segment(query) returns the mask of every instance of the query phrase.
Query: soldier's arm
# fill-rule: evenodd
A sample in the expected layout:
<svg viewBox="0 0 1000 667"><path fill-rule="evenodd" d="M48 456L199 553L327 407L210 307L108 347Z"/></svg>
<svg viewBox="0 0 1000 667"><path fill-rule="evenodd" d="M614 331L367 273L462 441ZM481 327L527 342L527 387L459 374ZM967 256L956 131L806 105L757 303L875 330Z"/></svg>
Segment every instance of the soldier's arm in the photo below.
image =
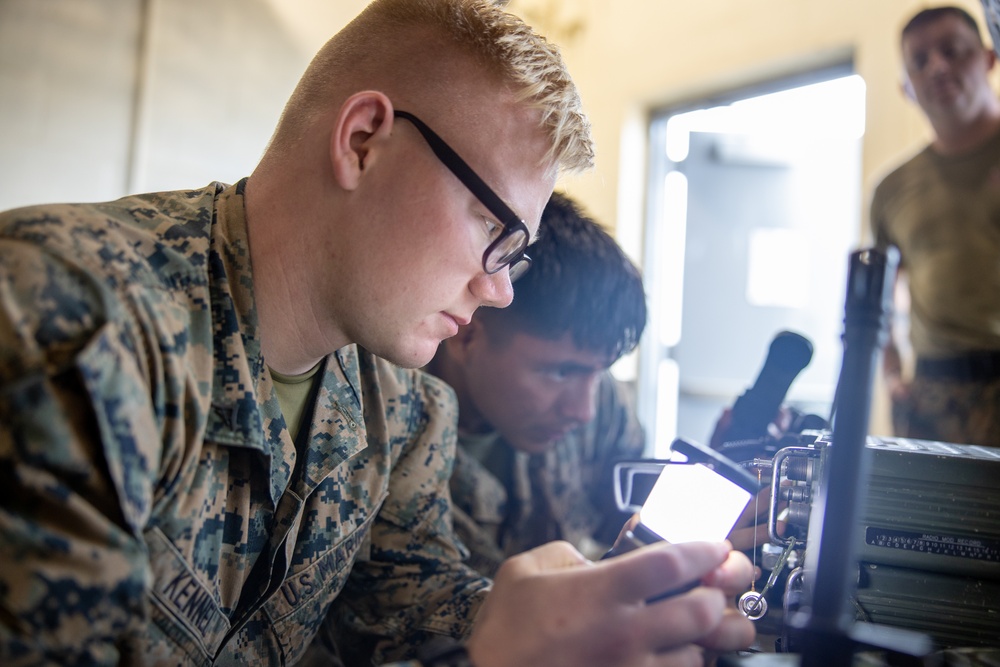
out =
<svg viewBox="0 0 1000 667"><path fill-rule="evenodd" d="M452 390L439 380L419 372L399 371L399 377L414 377L413 383L402 382L401 388L383 384L390 443L395 452L387 498L372 527L370 557L356 562L338 606L341 637L354 646L346 646L349 655L367 660L369 650L377 663L408 657L431 636L442 635L459 639L470 633L472 621L490 583L461 562L467 554L453 534L448 484L454 457L457 404Z"/></svg>
<svg viewBox="0 0 1000 667"><path fill-rule="evenodd" d="M148 508L148 480L139 469L123 473L143 453L137 448L136 391L141 382L135 362L130 361L126 343L99 290L84 273L30 244L0 239L0 664L117 664L128 661L128 636L141 627L148 572L146 557L136 530Z"/></svg>

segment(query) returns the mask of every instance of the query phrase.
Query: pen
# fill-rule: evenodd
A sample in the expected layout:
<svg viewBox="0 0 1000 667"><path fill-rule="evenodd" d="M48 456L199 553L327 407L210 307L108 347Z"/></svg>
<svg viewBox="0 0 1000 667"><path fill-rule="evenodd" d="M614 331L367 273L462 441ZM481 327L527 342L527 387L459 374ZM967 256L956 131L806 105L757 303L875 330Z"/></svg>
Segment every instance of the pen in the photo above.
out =
<svg viewBox="0 0 1000 667"><path fill-rule="evenodd" d="M615 545L602 556L600 560L608 559L648 545L652 542L642 540L633 530L629 529L624 533L623 538L618 540ZM683 585L647 599L645 603L649 604L690 591L700 585L700 580L694 580ZM657 537L639 523L636 532L643 532L654 537Z"/></svg>

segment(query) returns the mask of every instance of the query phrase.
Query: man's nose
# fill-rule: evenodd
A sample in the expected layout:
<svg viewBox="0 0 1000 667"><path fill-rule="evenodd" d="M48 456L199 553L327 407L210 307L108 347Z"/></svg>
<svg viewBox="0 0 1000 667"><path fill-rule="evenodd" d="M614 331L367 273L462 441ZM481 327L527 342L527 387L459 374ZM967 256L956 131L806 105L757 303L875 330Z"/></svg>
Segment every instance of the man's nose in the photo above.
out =
<svg viewBox="0 0 1000 667"><path fill-rule="evenodd" d="M945 72L949 70L951 66L951 62L939 49L932 49L928 54L927 62L925 67L925 71L930 74Z"/></svg>
<svg viewBox="0 0 1000 667"><path fill-rule="evenodd" d="M492 274L482 271L474 277L470 283L470 290L477 299L485 306L502 308L510 305L513 299L513 290L509 275L509 271L506 267Z"/></svg>
<svg viewBox="0 0 1000 667"><path fill-rule="evenodd" d="M560 415L580 424L585 424L592 420L596 413L596 376L591 376L578 382L572 383L564 392L561 398L559 406Z"/></svg>

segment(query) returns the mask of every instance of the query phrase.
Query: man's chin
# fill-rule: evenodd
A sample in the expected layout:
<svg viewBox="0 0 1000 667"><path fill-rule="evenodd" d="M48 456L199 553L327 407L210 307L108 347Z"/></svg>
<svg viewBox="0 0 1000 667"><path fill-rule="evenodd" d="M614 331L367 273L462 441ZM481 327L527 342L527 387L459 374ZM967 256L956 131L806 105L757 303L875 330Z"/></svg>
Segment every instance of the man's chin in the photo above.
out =
<svg viewBox="0 0 1000 667"><path fill-rule="evenodd" d="M434 357L438 349L439 341L433 341L426 344L414 345L404 349L397 349L387 350L383 352L372 350L376 355L381 357L400 367L410 369L421 368L427 365Z"/></svg>

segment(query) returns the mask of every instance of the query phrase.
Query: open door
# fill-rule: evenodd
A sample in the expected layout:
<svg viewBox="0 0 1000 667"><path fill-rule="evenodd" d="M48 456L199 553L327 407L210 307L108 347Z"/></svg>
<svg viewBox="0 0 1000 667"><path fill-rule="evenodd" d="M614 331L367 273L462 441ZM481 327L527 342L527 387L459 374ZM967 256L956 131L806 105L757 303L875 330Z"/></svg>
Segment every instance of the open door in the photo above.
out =
<svg viewBox="0 0 1000 667"><path fill-rule="evenodd" d="M753 382L773 336L781 330L797 331L814 343L813 360L792 385L787 401L803 410L827 416L841 360L842 304L848 254L857 247L861 225L861 139L864 128L864 82L844 66L769 84L765 90L746 91L659 113L652 122L650 208L646 226L645 273L651 308L650 329L643 343L640 373L640 412L658 455L676 436L706 442L720 413Z"/></svg>

